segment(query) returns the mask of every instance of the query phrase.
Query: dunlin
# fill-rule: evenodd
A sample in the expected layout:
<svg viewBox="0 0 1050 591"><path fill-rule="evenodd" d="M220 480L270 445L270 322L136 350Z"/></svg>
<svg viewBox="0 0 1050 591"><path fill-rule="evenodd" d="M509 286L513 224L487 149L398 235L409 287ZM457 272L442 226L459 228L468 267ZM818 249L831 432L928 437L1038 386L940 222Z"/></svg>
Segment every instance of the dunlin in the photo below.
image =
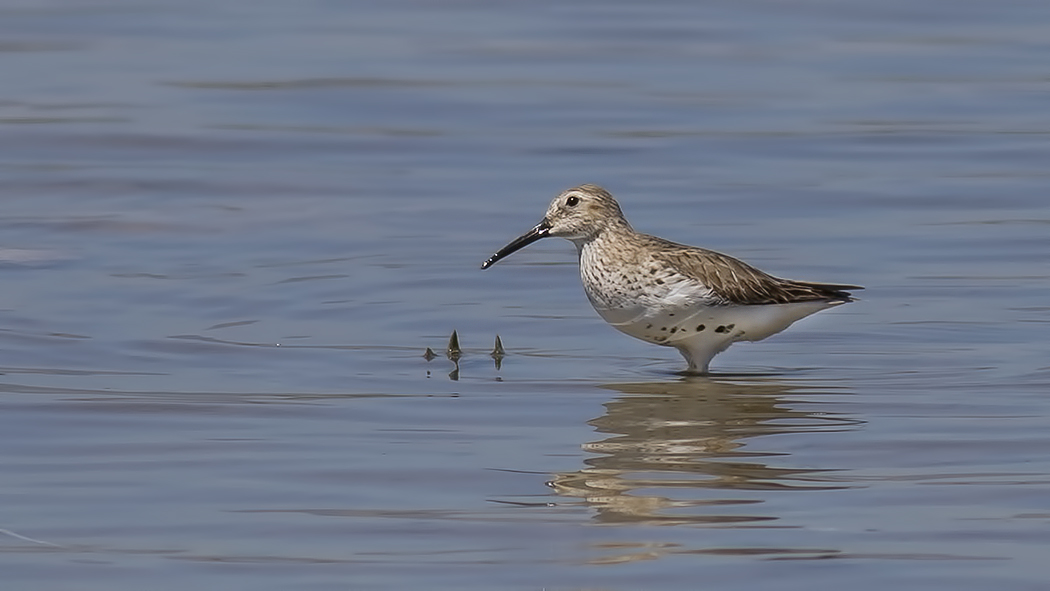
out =
<svg viewBox="0 0 1050 591"><path fill-rule="evenodd" d="M594 185L583 185L563 192L551 202L543 219L536 226L502 248L481 265L484 270L514 252L544 237L564 237L576 245L582 282L589 301L605 321L626 334L654 344L676 347L688 363L687 373L707 373L711 359L737 341L758 341L780 332L798 320L822 310L853 301L849 290L863 289L858 286L805 282L774 277L730 256L702 248L688 246L636 232L626 220L616 200L606 190Z"/></svg>

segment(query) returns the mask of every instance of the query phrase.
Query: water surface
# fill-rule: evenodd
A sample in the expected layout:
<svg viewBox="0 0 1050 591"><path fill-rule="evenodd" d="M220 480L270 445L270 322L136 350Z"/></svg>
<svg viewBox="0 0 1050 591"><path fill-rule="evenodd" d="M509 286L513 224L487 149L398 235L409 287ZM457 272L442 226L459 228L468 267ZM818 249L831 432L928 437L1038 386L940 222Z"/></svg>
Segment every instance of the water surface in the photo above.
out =
<svg viewBox="0 0 1050 591"><path fill-rule="evenodd" d="M0 94L0 270L6 277L0 303L0 564L11 589L526 589L601 590L720 589L1043 589L1050 574L1050 415L1048 135L1050 8L1042 3L610 2L502 4L398 1L384 4L120 1L13 3L0 7L0 58L7 82ZM866 285L862 301L812 317L764 343L738 345L715 360L713 377L683 378L678 354L618 335L592 312L579 286L573 247L564 241L541 241L482 273L480 261L536 222L554 193L585 181L608 186L638 230L734 254L780 276ZM453 329L465 347L460 361L422 358L426 346L442 352ZM489 354L497 333L508 350L498 367Z"/></svg>

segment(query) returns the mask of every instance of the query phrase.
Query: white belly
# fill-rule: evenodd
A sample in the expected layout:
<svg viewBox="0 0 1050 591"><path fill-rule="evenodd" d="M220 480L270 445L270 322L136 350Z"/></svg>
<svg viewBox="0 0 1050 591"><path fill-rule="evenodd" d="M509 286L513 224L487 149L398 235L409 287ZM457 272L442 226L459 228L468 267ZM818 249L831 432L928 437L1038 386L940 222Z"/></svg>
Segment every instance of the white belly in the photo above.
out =
<svg viewBox="0 0 1050 591"><path fill-rule="evenodd" d="M657 344L670 345L702 335L719 335L710 337L717 340L736 340L758 341L782 331L798 320L836 304L822 301L786 304L735 306L711 306L699 305L688 308L671 308L653 309L638 307L609 309L596 307L596 311L611 325L628 335Z"/></svg>
<svg viewBox="0 0 1050 591"><path fill-rule="evenodd" d="M638 307L609 309L595 308L607 322L624 333L651 343L678 348L690 363L690 370L706 372L711 359L737 341L759 341L782 331L798 320L843 302L815 301L772 305L715 306L695 305L690 308L667 308L655 309Z"/></svg>

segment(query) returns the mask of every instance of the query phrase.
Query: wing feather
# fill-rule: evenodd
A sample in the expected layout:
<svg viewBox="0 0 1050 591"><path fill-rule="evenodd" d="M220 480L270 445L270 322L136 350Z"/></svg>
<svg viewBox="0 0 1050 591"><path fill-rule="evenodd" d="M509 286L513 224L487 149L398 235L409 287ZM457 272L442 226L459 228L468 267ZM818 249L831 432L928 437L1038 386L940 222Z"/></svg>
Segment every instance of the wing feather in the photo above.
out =
<svg viewBox="0 0 1050 591"><path fill-rule="evenodd" d="M852 285L819 283L783 279L768 274L736 258L711 250L683 245L643 234L645 242L655 242L658 247L648 251L662 264L671 267L679 274L694 279L709 288L714 296L729 304L751 305L776 304L811 301L853 301L850 291L864 288Z"/></svg>

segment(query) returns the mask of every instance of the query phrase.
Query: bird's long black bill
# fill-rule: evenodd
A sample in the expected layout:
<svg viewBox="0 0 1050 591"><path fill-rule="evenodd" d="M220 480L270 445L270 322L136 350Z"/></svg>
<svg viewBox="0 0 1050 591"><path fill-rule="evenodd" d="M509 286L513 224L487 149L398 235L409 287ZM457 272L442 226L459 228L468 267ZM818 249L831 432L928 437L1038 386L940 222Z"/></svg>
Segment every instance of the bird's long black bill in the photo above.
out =
<svg viewBox="0 0 1050 591"><path fill-rule="evenodd" d="M486 269L502 259L530 244L548 236L551 227L549 221L544 219L529 231L514 240L499 250L495 253L481 265L481 269Z"/></svg>

